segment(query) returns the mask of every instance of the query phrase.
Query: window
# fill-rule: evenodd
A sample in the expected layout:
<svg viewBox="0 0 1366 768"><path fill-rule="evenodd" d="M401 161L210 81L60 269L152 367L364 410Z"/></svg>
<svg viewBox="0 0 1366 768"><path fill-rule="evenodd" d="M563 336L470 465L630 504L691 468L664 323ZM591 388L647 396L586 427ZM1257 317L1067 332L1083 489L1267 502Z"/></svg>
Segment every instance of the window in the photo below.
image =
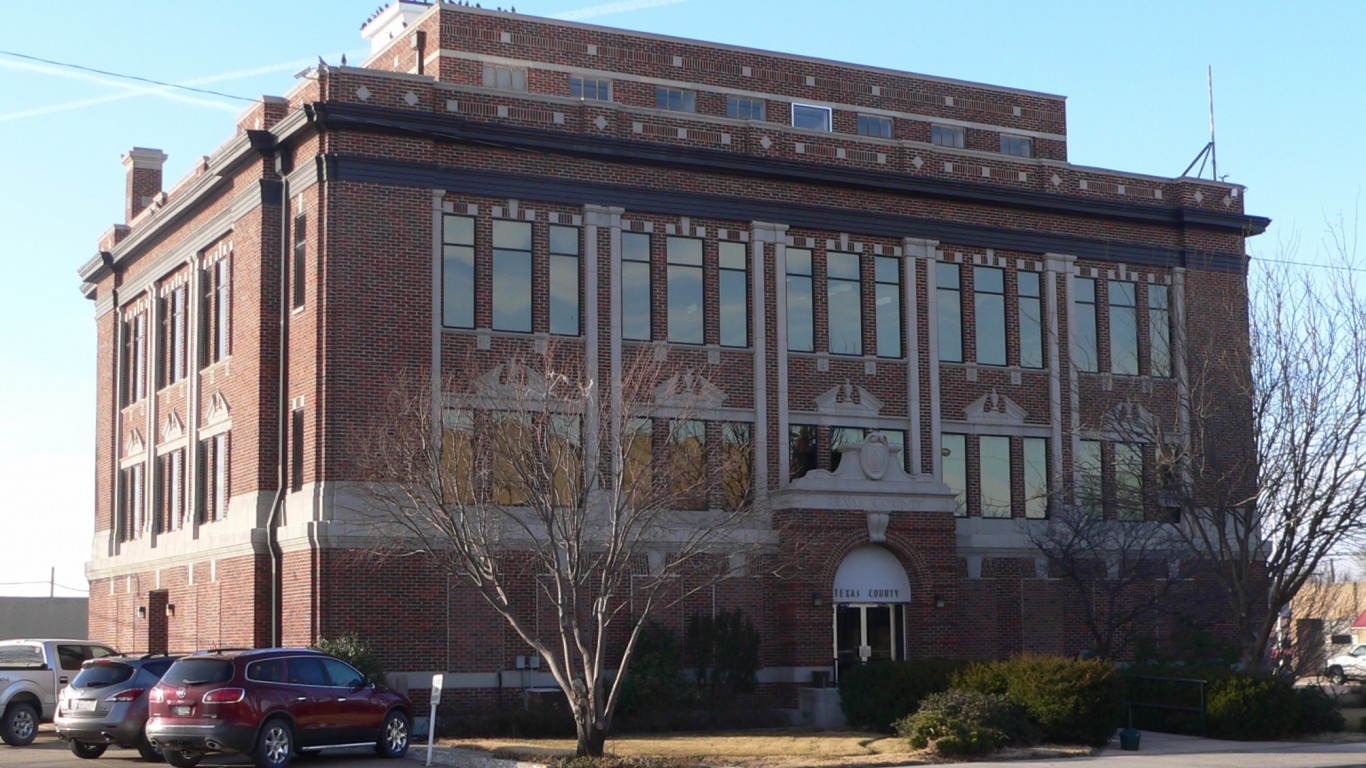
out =
<svg viewBox="0 0 1366 768"><path fill-rule="evenodd" d="M804 249L787 248L786 254L787 325L788 350L810 352L814 351L814 322L812 268L812 255L810 250Z"/></svg>
<svg viewBox="0 0 1366 768"><path fill-rule="evenodd" d="M184 523L185 474L185 449L178 449L159 456L158 529L163 532L182 530Z"/></svg>
<svg viewBox="0 0 1366 768"><path fill-rule="evenodd" d="M694 92L685 90L656 87L656 108L675 111L696 112L696 97Z"/></svg>
<svg viewBox="0 0 1366 768"><path fill-rule="evenodd" d="M706 509L708 488L706 466L705 423L697 420L679 420L670 422L668 439L669 475L671 506L678 509Z"/></svg>
<svg viewBox="0 0 1366 768"><path fill-rule="evenodd" d="M939 125L931 125L931 143L935 145L960 149L965 147L965 129L958 127L954 127Z"/></svg>
<svg viewBox="0 0 1366 768"><path fill-rule="evenodd" d="M1137 307L1134 283L1108 281L1111 373L1125 375L1137 375L1139 371L1138 366L1138 338Z"/></svg>
<svg viewBox="0 0 1366 768"><path fill-rule="evenodd" d="M443 325L447 327L474 328L474 253L475 219L467 216L443 215Z"/></svg>
<svg viewBox="0 0 1366 768"><path fill-rule="evenodd" d="M562 506L569 506L581 503L584 486L583 479L583 421L581 416L570 414L553 414L549 416L550 434L550 460L553 473L553 481L555 503Z"/></svg>
<svg viewBox="0 0 1366 768"><path fill-rule="evenodd" d="M946 434L941 435L941 457L943 480L955 494L955 516L967 517L967 472L966 437L961 434Z"/></svg>
<svg viewBox="0 0 1366 768"><path fill-rule="evenodd" d="M892 139L892 119L887 117L859 114L857 118L857 133L862 136L882 138Z"/></svg>
<svg viewBox="0 0 1366 768"><path fill-rule="evenodd" d="M651 310L651 284L650 235L642 233L622 232L621 296L622 338L632 340L650 340L652 335Z"/></svg>
<svg viewBox="0 0 1366 768"><path fill-rule="evenodd" d="M145 464L139 463L121 470L121 478L122 482L117 524L119 541L131 541L142 537L145 523Z"/></svg>
<svg viewBox="0 0 1366 768"><path fill-rule="evenodd" d="M527 77L525 69L498 65L486 64L483 68L483 83L484 87L506 90L525 91L527 87Z"/></svg>
<svg viewBox="0 0 1366 768"><path fill-rule="evenodd" d="M1018 311L1019 319L1020 366L1027 368L1043 368L1043 340L1041 286L1041 277L1038 272L1017 272Z"/></svg>
<svg viewBox="0 0 1366 768"><path fill-rule="evenodd" d="M180 285L165 292L161 300L161 321L162 327L160 361L158 368L158 382L160 387L182 380L186 375L187 286Z"/></svg>
<svg viewBox="0 0 1366 768"><path fill-rule="evenodd" d="M827 132L831 131L831 109L826 107L798 104L793 103L792 108L792 123L794 127Z"/></svg>
<svg viewBox="0 0 1366 768"><path fill-rule="evenodd" d="M1140 521L1144 519L1143 484L1143 453L1141 445L1129 443L1113 443L1115 519L1123 521Z"/></svg>
<svg viewBox="0 0 1366 768"><path fill-rule="evenodd" d="M760 99L744 98L729 96L727 100L727 117L745 120L760 121L765 120L765 101Z"/></svg>
<svg viewBox="0 0 1366 768"><path fill-rule="evenodd" d="M199 491L197 502L197 514L200 523L209 523L226 518L228 495L228 437L225 432L200 442L198 459Z"/></svg>
<svg viewBox="0 0 1366 768"><path fill-rule="evenodd" d="M1033 519L1042 519L1047 517L1049 502L1048 464L1047 439L1026 437L1022 441L1024 480L1024 501L1025 517Z"/></svg>
<svg viewBox="0 0 1366 768"><path fill-rule="evenodd" d="M653 454L653 420L646 418L633 418L628 423L623 437L622 454L622 495L627 504L633 504L643 502L650 498L652 492L653 476L652 468Z"/></svg>
<svg viewBox="0 0 1366 768"><path fill-rule="evenodd" d="M290 435L290 490L296 492L301 491L303 487L304 459L304 409L295 409L291 412Z"/></svg>
<svg viewBox="0 0 1366 768"><path fill-rule="evenodd" d="M742 242L718 242L718 318L721 346L744 347L749 346L747 300L749 291L746 247Z"/></svg>
<svg viewBox="0 0 1366 768"><path fill-rule="evenodd" d="M827 256L827 297L829 353L844 355L862 355L862 312L860 272L860 258L857 254L829 252Z"/></svg>
<svg viewBox="0 0 1366 768"><path fill-rule="evenodd" d="M223 258L204 268L203 281L203 294L201 298L201 368L225 359L229 353L229 258Z"/></svg>
<svg viewBox="0 0 1366 768"><path fill-rule="evenodd" d="M980 436L979 441L979 472L981 517L1008 518L1012 516L1012 477L1010 455L1010 438L1003 436Z"/></svg>
<svg viewBox="0 0 1366 768"><path fill-rule="evenodd" d="M728 422L722 424L721 474L720 505L723 510L732 511L739 509L751 500L753 491L753 464L754 460L753 425L746 423Z"/></svg>
<svg viewBox="0 0 1366 768"><path fill-rule="evenodd" d="M579 76L570 76L570 97L588 100L611 101L611 80L591 78Z"/></svg>
<svg viewBox="0 0 1366 768"><path fill-rule="evenodd" d="M1003 134L1000 137L1000 149L1001 153L1008 155L1027 158L1032 156L1032 140L1027 137Z"/></svg>
<svg viewBox="0 0 1366 768"><path fill-rule="evenodd" d="M789 478L794 479L802 477L808 472L817 468L817 460L819 443L817 427L810 425L801 425L791 424L789 428Z"/></svg>
<svg viewBox="0 0 1366 768"><path fill-rule="evenodd" d="M147 395L147 313L143 310L126 319L124 330L123 379L122 384L123 404L127 405L141 400Z"/></svg>
<svg viewBox="0 0 1366 768"><path fill-rule="evenodd" d="M532 330L532 228L530 223L524 222L494 220L493 225L492 281L492 329L528 333Z"/></svg>
<svg viewBox="0 0 1366 768"><path fill-rule="evenodd" d="M1104 516L1103 471L1101 445L1100 441L1082 440L1080 444L1080 452L1077 458L1078 467L1077 471L1080 477L1079 497L1078 502L1084 514L1088 517L1101 520Z"/></svg>
<svg viewBox="0 0 1366 768"><path fill-rule="evenodd" d="M1007 364L1006 351L1006 329L1004 299L1004 270L997 268L977 266L973 269L976 348L976 363L986 365L1003 365Z"/></svg>
<svg viewBox="0 0 1366 768"><path fill-rule="evenodd" d="M577 336L581 332L580 309L580 236L578 227L550 226L549 231L549 325L551 334Z"/></svg>
<svg viewBox="0 0 1366 768"><path fill-rule="evenodd" d="M295 217L293 225L293 248L292 279L293 308L297 309L304 306L305 299L306 241L306 215L301 213Z"/></svg>
<svg viewBox="0 0 1366 768"><path fill-rule="evenodd" d="M959 264L936 262L935 271L937 285L936 292L936 313L939 360L949 362L963 362L961 290L961 277Z"/></svg>
<svg viewBox="0 0 1366 768"><path fill-rule="evenodd" d="M695 239L676 237L668 237L666 241L667 283L667 316L668 340L675 343L700 344L704 342L703 279L702 259L703 241Z"/></svg>
<svg viewBox="0 0 1366 768"><path fill-rule="evenodd" d="M537 448L523 448L536 444L539 438L527 412L491 412L481 414L481 428L474 436L475 444L482 444L475 452L481 462L487 462L480 469L487 469L491 487L493 503L500 506L523 506L535 498L533 487L541 474L539 467L526 466L523 462L536 463Z"/></svg>
<svg viewBox="0 0 1366 768"><path fill-rule="evenodd" d="M1170 295L1168 286L1150 285L1148 289L1148 311L1150 350L1150 360L1149 365L1151 375L1157 377L1172 377L1171 330Z"/></svg>
<svg viewBox="0 0 1366 768"><path fill-rule="evenodd" d="M443 503L457 506L474 503L476 497L474 483L474 446L473 442L474 426L473 414L469 410L445 409L442 416L443 424L441 455L441 494Z"/></svg>
<svg viewBox="0 0 1366 768"><path fill-rule="evenodd" d="M1073 361L1079 370L1091 372L1099 371L1097 336L1096 293L1095 279L1090 278L1074 278L1074 297L1070 325L1072 344Z"/></svg>
<svg viewBox="0 0 1366 768"><path fill-rule="evenodd" d="M875 309L877 356L887 358L900 358L902 354L902 330L901 263L899 258L878 256L874 258L875 286Z"/></svg>

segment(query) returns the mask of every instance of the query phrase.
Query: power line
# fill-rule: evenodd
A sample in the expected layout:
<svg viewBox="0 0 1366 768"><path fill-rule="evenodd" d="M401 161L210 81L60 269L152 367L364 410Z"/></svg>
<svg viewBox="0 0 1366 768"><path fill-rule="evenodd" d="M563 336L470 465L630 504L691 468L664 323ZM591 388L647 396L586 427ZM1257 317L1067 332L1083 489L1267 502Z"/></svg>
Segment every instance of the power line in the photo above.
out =
<svg viewBox="0 0 1366 768"><path fill-rule="evenodd" d="M1366 273L1366 267L1360 267L1349 265L1329 264L1305 262L1252 256L1250 260L1267 263L1310 268L1316 268L1337 270L1341 271L1359 273Z"/></svg>
<svg viewBox="0 0 1366 768"><path fill-rule="evenodd" d="M139 76L120 73L67 62L59 61L1 49L0 54L59 67L68 68L121 79L130 80L159 86L231 99L252 103L257 103L259 99L240 96L228 93L167 82Z"/></svg>

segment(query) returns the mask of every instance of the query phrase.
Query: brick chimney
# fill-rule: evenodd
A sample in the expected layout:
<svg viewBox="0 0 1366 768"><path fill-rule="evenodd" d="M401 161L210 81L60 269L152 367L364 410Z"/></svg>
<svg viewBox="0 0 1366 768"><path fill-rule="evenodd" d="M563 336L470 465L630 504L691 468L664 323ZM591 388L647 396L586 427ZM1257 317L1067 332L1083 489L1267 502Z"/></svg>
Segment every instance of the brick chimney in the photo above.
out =
<svg viewBox="0 0 1366 768"><path fill-rule="evenodd" d="M168 156L160 150L135 147L122 157L127 173L125 208L125 223L130 222L139 214L150 205L154 197L162 191L162 167Z"/></svg>

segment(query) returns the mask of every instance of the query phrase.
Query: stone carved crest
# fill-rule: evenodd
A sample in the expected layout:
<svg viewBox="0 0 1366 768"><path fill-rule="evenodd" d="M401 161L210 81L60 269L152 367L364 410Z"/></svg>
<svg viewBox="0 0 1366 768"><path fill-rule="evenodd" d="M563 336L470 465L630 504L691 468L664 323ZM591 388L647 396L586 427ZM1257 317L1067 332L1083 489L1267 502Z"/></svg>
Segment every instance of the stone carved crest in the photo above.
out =
<svg viewBox="0 0 1366 768"><path fill-rule="evenodd" d="M885 435L880 432L873 432L866 437L859 452L859 462L864 473L870 480L881 480L885 477L891 453L890 445Z"/></svg>
<svg viewBox="0 0 1366 768"><path fill-rule="evenodd" d="M1156 416L1142 405L1131 400L1126 400L1116 404L1106 411L1103 418L1102 427L1106 438L1124 442L1156 442L1159 436L1161 428Z"/></svg>
<svg viewBox="0 0 1366 768"><path fill-rule="evenodd" d="M128 436L125 445L124 456L132 456L143 453L146 448L145 441L139 430L133 429Z"/></svg>
<svg viewBox="0 0 1366 768"><path fill-rule="evenodd" d="M818 396L815 401L817 411L825 414L874 416L879 414L883 404L880 400L865 389L846 380L843 384L834 387Z"/></svg>
<svg viewBox="0 0 1366 768"><path fill-rule="evenodd" d="M964 412L967 421L973 423L1007 425L1016 425L1024 423L1028 415L1027 411L1007 397L1000 394L993 388L989 393L965 407Z"/></svg>
<svg viewBox="0 0 1366 768"><path fill-rule="evenodd" d="M204 424L213 424L225 420L229 417L229 406L224 396L220 390L213 394L204 416Z"/></svg>
<svg viewBox="0 0 1366 768"><path fill-rule="evenodd" d="M722 406L727 397L726 393L702 375L687 370L675 374L659 385L655 391L655 405L660 406L685 407L691 409L714 409Z"/></svg>
<svg viewBox="0 0 1366 768"><path fill-rule="evenodd" d="M183 436L184 432L183 422L175 411L171 411L167 415L164 421L162 432L163 440L168 441L177 439Z"/></svg>

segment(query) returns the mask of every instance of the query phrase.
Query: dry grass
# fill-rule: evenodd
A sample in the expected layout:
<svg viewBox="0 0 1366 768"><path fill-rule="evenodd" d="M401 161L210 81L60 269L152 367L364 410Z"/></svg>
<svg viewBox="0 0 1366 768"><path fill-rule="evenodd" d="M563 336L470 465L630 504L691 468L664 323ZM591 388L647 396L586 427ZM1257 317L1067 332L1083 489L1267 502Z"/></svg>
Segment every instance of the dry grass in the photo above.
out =
<svg viewBox="0 0 1366 768"><path fill-rule="evenodd" d="M607 752L619 756L651 756L689 759L704 764L723 764L748 768L852 768L906 765L936 764L943 761L926 751L909 750L904 740L859 732L783 730L722 733L629 735L608 740ZM567 739L461 739L442 741L443 745L481 750L503 757L537 760L573 755L575 742ZM1026 759L1044 757L1063 757L1090 754L1092 750L1082 747L1039 747L1004 751L995 755L997 759Z"/></svg>

